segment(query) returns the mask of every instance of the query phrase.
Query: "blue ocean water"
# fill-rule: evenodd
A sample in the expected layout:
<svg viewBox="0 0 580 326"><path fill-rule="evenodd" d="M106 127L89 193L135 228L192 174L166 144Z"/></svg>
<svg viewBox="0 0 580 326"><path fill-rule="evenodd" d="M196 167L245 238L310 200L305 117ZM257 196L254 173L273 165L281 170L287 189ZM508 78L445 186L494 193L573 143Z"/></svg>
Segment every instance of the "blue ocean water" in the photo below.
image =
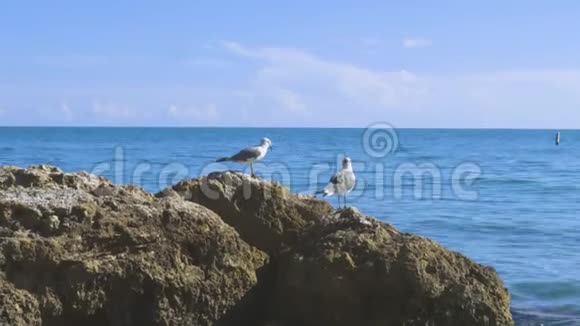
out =
<svg viewBox="0 0 580 326"><path fill-rule="evenodd" d="M433 238L448 247L496 269L510 290L514 314L521 325L580 325L580 152L580 131L562 131L562 144L555 147L553 130L456 130L412 129L386 130L386 138L365 129L268 129L246 128L0 128L0 163L24 166L35 164L53 164L67 171L85 170L102 174L119 183L137 183L153 193L181 179L220 170L246 168L235 164L214 164L215 158L225 156L266 136L272 140L275 148L256 168L257 173L284 183L296 192L309 193L324 186L344 155L351 156L357 178L357 187L349 197L349 204L402 230ZM330 197L331 203L336 204L336 198Z"/></svg>

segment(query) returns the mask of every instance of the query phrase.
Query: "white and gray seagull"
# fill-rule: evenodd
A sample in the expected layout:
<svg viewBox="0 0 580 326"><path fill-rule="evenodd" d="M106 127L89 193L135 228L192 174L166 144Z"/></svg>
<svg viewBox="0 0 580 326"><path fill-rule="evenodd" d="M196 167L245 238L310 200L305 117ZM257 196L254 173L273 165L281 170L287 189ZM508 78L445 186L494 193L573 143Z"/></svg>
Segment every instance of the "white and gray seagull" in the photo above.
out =
<svg viewBox="0 0 580 326"><path fill-rule="evenodd" d="M249 164L251 171L251 176L255 177L253 166L253 163L262 159L266 156L268 150L272 149L272 142L267 138L262 138L260 144L256 146L248 147L242 150L233 156L220 158L215 162L222 162L229 161L238 163Z"/></svg>
<svg viewBox="0 0 580 326"><path fill-rule="evenodd" d="M338 204L340 209L340 196L343 195L344 197L344 205L346 208L346 196L354 187L356 179L352 168L351 159L347 157L345 157L342 162L342 169L335 174L329 181L326 187L322 190L317 192L317 194L323 194L323 197L333 195L335 194L338 195Z"/></svg>

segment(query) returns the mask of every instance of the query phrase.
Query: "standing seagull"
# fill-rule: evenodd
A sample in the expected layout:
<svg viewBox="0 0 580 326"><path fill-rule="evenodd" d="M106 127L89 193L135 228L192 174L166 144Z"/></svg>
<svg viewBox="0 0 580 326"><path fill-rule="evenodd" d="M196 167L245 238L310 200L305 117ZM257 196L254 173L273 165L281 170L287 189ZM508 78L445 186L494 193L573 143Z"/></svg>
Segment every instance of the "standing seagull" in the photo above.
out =
<svg viewBox="0 0 580 326"><path fill-rule="evenodd" d="M323 197L336 194L338 195L338 204L340 209L340 196L343 195L344 197L344 205L346 208L346 194L350 192L354 187L356 178L353 171L350 158L345 157L342 162L342 169L333 176L330 180L327 186L322 190L317 192L317 194L323 194Z"/></svg>
<svg viewBox="0 0 580 326"><path fill-rule="evenodd" d="M220 158L215 162L220 162L229 161L239 163L249 164L251 169L251 176L255 178L253 167L253 163L262 159L266 156L268 150L272 148L272 142L267 138L262 138L260 145L249 147L242 150L233 156Z"/></svg>

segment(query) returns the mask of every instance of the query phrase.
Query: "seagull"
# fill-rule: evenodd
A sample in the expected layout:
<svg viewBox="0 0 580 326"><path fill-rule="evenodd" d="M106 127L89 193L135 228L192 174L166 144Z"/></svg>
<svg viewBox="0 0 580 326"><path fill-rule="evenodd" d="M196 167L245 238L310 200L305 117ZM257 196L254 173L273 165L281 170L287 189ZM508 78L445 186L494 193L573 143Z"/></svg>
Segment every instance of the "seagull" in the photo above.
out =
<svg viewBox="0 0 580 326"><path fill-rule="evenodd" d="M215 161L218 162L222 162L229 161L239 163L249 164L251 169L251 176L255 178L253 167L253 163L262 159L265 157L269 149L272 149L272 142L267 138L262 138L260 144L256 146L248 147L242 150L233 156L220 158Z"/></svg>
<svg viewBox="0 0 580 326"><path fill-rule="evenodd" d="M350 158L345 157L342 162L342 169L333 176L329 181L328 185L322 190L317 192L316 194L323 194L323 197L336 194L339 196L338 199L339 209L340 207L340 195L344 195L344 205L346 208L346 194L350 192L354 187L356 178L353 171Z"/></svg>

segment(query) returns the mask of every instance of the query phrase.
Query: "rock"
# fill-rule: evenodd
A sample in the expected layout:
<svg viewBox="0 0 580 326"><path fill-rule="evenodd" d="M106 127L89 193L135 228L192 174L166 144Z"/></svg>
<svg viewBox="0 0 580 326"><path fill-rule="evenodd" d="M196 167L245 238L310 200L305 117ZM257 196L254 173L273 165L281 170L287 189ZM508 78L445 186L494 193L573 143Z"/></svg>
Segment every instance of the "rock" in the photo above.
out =
<svg viewBox="0 0 580 326"><path fill-rule="evenodd" d="M11 284L0 279L0 326L41 326L41 318L38 303L33 296L26 291L17 289Z"/></svg>
<svg viewBox="0 0 580 326"><path fill-rule="evenodd" d="M43 188L54 188L60 185L66 185L72 188L82 188L85 190L90 190L100 185L105 184L111 185L110 181L102 177L91 175L85 172L81 172L76 174L68 174L56 167L45 165L38 165L24 169L13 166L3 166L0 170L0 188L6 188L12 186L32 187L33 186Z"/></svg>
<svg viewBox="0 0 580 326"><path fill-rule="evenodd" d="M278 317L289 325L455 325L512 325L508 292L493 269L476 264L460 254L448 251L433 241L413 235L401 233L391 226L362 215L354 209L348 208L312 227L303 234L299 245L279 259L279 272L276 290L276 304Z"/></svg>
<svg viewBox="0 0 580 326"><path fill-rule="evenodd" d="M393 227L351 209L336 211L326 202L312 197L292 194L284 186L232 172L214 173L202 178L184 181L154 196L135 186L115 186L108 180L81 172L70 174L46 165L28 168L0 167L0 325L116 325L248 325L252 326L369 325L435 325L506 326L513 325L509 309L509 294L493 269L476 264L460 254L449 251L431 240L398 231Z"/></svg>
<svg viewBox="0 0 580 326"><path fill-rule="evenodd" d="M269 279L272 290L263 306L272 325L498 325L512 325L508 292L493 269L476 264L460 254L451 252L431 240L399 232L391 226L365 216L352 209L347 209L335 214L327 203L308 197L290 194L287 189L275 183L265 182L239 173L224 172L211 174L206 177L182 182L157 196L174 195L173 190L186 199L210 208L236 229L247 242L270 254L274 267Z"/></svg>
<svg viewBox="0 0 580 326"><path fill-rule="evenodd" d="M180 182L171 188L186 199L204 206L217 213L227 223L235 228L246 242L274 256L284 249L294 245L299 234L309 225L318 221L321 217L331 213L333 209L328 202L307 196L293 194L285 187L277 183L263 181L238 172L211 173L206 177ZM163 196L168 190L158 195Z"/></svg>
<svg viewBox="0 0 580 326"><path fill-rule="evenodd" d="M54 232L58 230L60 225L60 220L58 216L54 215L50 215L49 217L43 220L45 230L46 233L50 233Z"/></svg>
<svg viewBox="0 0 580 326"><path fill-rule="evenodd" d="M157 198L134 186L114 186L107 180L85 174L67 174L55 168L37 167L26 169L2 167L0 174L0 322L9 325L213 325L232 318L231 315L253 297L252 291L258 281L258 270L267 263L267 255L244 242L233 228L224 223L215 213L202 206L182 200L179 196Z"/></svg>

